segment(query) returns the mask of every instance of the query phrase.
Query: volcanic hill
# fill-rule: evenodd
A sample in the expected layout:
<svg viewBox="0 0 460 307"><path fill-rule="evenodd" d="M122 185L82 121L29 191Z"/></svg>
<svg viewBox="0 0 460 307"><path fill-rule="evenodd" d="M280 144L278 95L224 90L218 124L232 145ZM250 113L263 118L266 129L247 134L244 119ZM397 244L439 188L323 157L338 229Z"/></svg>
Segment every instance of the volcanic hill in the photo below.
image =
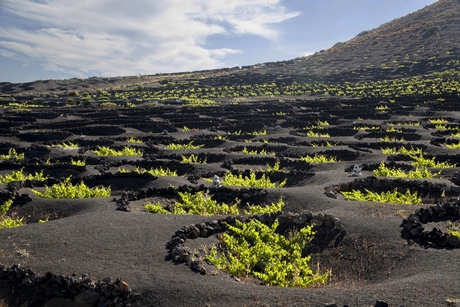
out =
<svg viewBox="0 0 460 307"><path fill-rule="evenodd" d="M219 84L247 84L277 82L281 80L285 82L353 82L389 79L416 76L460 67L460 2L453 0L440 0L404 17L398 18L372 30L365 30L349 41L336 43L333 47L318 52L310 56L285 61L261 63L249 66L182 73L138 76L134 77L117 77L103 78L95 77L83 80L77 78L66 80L40 80L26 83L14 84L6 82L0 83L0 93L6 94L31 93L45 93L62 94L62 91L85 90L134 89L140 84L150 88L160 86L158 82L165 79L180 80L200 80L201 84L208 86Z"/></svg>
<svg viewBox="0 0 460 307"><path fill-rule="evenodd" d="M432 5L308 57L279 62L204 71L124 77L36 81L22 84L0 83L0 306L42 307L61 306L84 307L198 306L219 307L248 306L413 306L432 307L457 306L460 302L458 279L460 268L460 140L459 0L440 0ZM231 235L235 235L240 243L232 243Z"/></svg>

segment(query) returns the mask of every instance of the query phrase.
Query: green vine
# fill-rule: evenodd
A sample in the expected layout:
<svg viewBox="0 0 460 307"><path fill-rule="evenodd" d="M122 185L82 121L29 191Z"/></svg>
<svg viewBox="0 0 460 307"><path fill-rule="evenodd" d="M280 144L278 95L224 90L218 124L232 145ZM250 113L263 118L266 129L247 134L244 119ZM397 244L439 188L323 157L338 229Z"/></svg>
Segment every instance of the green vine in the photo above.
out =
<svg viewBox="0 0 460 307"><path fill-rule="evenodd" d="M230 233L223 234L222 241L225 246L224 251L219 250L216 246L212 246L207 259L219 269L225 270L234 275L240 277L252 275L270 286L291 287L310 287L318 285L324 285L332 272L319 273L319 264L317 272L313 272L309 265L311 257L302 255L303 248L313 239L315 233L311 226L304 227L298 231L291 231L287 237L275 232L280 223L276 220L270 227L253 218L248 223L243 223L236 220L236 226L229 226Z"/></svg>

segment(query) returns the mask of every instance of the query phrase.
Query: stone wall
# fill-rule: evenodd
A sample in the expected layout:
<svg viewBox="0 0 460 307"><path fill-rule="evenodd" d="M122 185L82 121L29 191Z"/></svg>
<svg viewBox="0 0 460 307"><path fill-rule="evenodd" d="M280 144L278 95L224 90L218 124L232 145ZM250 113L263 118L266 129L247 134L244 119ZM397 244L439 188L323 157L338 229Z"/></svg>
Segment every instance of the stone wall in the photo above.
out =
<svg viewBox="0 0 460 307"><path fill-rule="evenodd" d="M425 230L424 224L431 222L446 221L457 221L460 217L460 199L448 201L438 203L437 205L418 209L406 219L404 219L401 226L403 227L402 236L406 239L442 247L460 247L460 238L449 234L449 233L435 227L431 230Z"/></svg>
<svg viewBox="0 0 460 307"><path fill-rule="evenodd" d="M254 219L256 219L265 224L270 225L278 218L280 225L287 225L294 226L301 228L308 225L312 225L316 227L324 227L328 229L342 229L342 224L340 220L329 214L314 214L309 211L300 213L282 212L271 214L247 215L231 216L221 219L185 226L175 232L170 241L166 242L166 247L169 251L169 255L172 260L177 263L185 263L189 265L193 271L203 274L207 273L205 268L201 260L192 260L192 251L189 247L185 246L186 239L194 239L200 237L208 237L226 231L229 225L235 225L237 220L244 223Z"/></svg>
<svg viewBox="0 0 460 307"><path fill-rule="evenodd" d="M79 276L77 274L67 275L61 275L48 272L43 276L39 276L29 269L21 266L20 264L16 264L8 268L0 264L0 284L2 288L11 290L6 302L11 302L12 306L28 306L29 302L33 302L36 306L40 306L53 298L59 298L73 300L83 307L102 306L107 306L126 307L131 306L134 301L141 299L141 295L132 291L128 284L124 281L120 279L113 279L109 277L99 280L87 274Z"/></svg>

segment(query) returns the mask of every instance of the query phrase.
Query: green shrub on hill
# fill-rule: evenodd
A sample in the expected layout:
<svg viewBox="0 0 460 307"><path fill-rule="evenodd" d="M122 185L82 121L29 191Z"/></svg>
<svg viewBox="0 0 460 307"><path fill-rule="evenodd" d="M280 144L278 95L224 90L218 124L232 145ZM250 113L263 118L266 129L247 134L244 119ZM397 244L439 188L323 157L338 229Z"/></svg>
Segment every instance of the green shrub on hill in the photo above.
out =
<svg viewBox="0 0 460 307"><path fill-rule="evenodd" d="M423 155L411 155L409 156L413 159L412 164L412 165L416 166L434 168L455 168L457 164L451 164L447 162L440 162L436 161L436 157L432 157L431 159L423 157Z"/></svg>
<svg viewBox="0 0 460 307"><path fill-rule="evenodd" d="M165 149L172 150L178 150L187 149L189 150L194 149L198 149L204 147L204 144L198 145L193 145L193 141L188 142L190 143L184 144L180 144L170 143L169 145L165 146Z"/></svg>
<svg viewBox="0 0 460 307"><path fill-rule="evenodd" d="M316 154L312 156L309 156L309 155L302 157L300 157L300 161L301 161L313 164L332 163L339 162L336 157L328 157L322 154Z"/></svg>
<svg viewBox="0 0 460 307"><path fill-rule="evenodd" d="M265 149L261 149L259 152L257 149L253 150L248 150L245 146L242 151L243 154L252 155L258 155L256 154L263 155L276 155L276 153L274 152L269 152Z"/></svg>
<svg viewBox="0 0 460 307"><path fill-rule="evenodd" d="M188 156L184 155L181 156L183 165L184 164L205 164L207 163L207 159L206 158L202 160L196 155L192 154Z"/></svg>
<svg viewBox="0 0 460 307"><path fill-rule="evenodd" d="M6 201L1 205L0 206L0 229L5 228L9 228L18 227L24 225L24 223L23 218L17 218L17 219L7 216L5 216L6 214L10 209L13 203L13 199L10 199Z"/></svg>
<svg viewBox="0 0 460 307"><path fill-rule="evenodd" d="M433 174L430 170L425 167L419 168L414 169L416 170L411 170L407 173L400 169L394 168L389 168L385 166L384 162L381 162L378 168L373 171L374 176L388 177L399 178L409 178L430 179L435 177L441 174L441 171Z"/></svg>
<svg viewBox="0 0 460 307"><path fill-rule="evenodd" d="M286 179L280 183L275 183L271 182L270 177L269 179L264 172L260 178L255 178L257 177L255 172L251 170L248 176L243 176L243 174L235 175L228 173L221 182L222 185L227 186L240 186L244 187L267 188L282 188L287 184L287 179Z"/></svg>
<svg viewBox="0 0 460 307"><path fill-rule="evenodd" d="M145 208L147 212L158 214L171 214L171 212L165 209L161 203L157 202L153 203L148 203L144 204L144 208Z"/></svg>
<svg viewBox="0 0 460 307"><path fill-rule="evenodd" d="M229 205L224 203L219 203L215 200L213 200L209 194L202 191L196 193L184 192L177 192L177 193L181 201L175 201L173 212L175 214L183 214L206 215L234 215L239 214L238 206L241 202L237 199L234 204Z"/></svg>
<svg viewBox="0 0 460 307"><path fill-rule="evenodd" d="M86 160L75 160L71 159L71 165L78 166L86 166Z"/></svg>
<svg viewBox="0 0 460 307"><path fill-rule="evenodd" d="M415 148L411 146L411 147L412 148L408 149L403 146L398 149L395 147L391 148L389 147L385 148L381 148L382 153L385 154L390 154L397 155L395 154L412 155L422 155L424 154L422 149L420 148Z"/></svg>
<svg viewBox="0 0 460 307"><path fill-rule="evenodd" d="M225 250L219 250L216 246L212 246L207 257L210 262L218 268L226 271L238 277L253 276L259 279L269 286L292 287L311 287L325 284L331 274L330 270L323 274L313 271L310 267L311 256L303 256L303 249L314 237L315 233L312 226L306 226L297 231L291 231L287 237L275 232L280 223L276 220L271 227L266 225L255 219L245 223L237 221L235 226L229 226L230 233L223 234L222 241L225 246Z"/></svg>
<svg viewBox="0 0 460 307"><path fill-rule="evenodd" d="M103 187L99 188L97 187L93 188L89 188L86 184L82 182L78 184L74 185L70 182L71 178L67 177L62 183L55 184L50 187L46 186L43 193L36 190L32 189L31 190L34 194L40 197L47 198L87 198L108 197L111 195L111 191L110 187L107 188Z"/></svg>
<svg viewBox="0 0 460 307"><path fill-rule="evenodd" d="M369 201L386 203L401 204L411 205L418 204L422 203L422 199L418 196L417 192L411 193L409 189L404 193L402 193L395 189L392 191L387 191L379 193L375 192L365 189L365 193L359 190L353 190L349 192L343 191L340 193L346 198L351 201Z"/></svg>
<svg viewBox="0 0 460 307"><path fill-rule="evenodd" d="M248 209L244 211L244 214L269 214L278 212L282 210L285 206L285 204L281 197L277 203L273 203L269 205L264 206L258 205L249 205Z"/></svg>
<svg viewBox="0 0 460 307"><path fill-rule="evenodd" d="M143 150L135 148L127 147L128 146L125 147L121 150L117 150L109 147L103 146L97 146L97 150L93 150L93 153L97 155L98 156L143 156Z"/></svg>
<svg viewBox="0 0 460 307"><path fill-rule="evenodd" d="M2 183L6 184L12 182L19 182L29 180L43 181L47 180L47 176L44 176L43 171L39 173L25 175L23 172L23 167L22 169L18 171L14 171L10 174L6 175L0 175L0 183Z"/></svg>
<svg viewBox="0 0 460 307"><path fill-rule="evenodd" d="M22 153L18 154L16 150L14 148L10 148L8 152L8 154L2 155L0 155L0 158L4 160L23 160L25 156L24 153Z"/></svg>

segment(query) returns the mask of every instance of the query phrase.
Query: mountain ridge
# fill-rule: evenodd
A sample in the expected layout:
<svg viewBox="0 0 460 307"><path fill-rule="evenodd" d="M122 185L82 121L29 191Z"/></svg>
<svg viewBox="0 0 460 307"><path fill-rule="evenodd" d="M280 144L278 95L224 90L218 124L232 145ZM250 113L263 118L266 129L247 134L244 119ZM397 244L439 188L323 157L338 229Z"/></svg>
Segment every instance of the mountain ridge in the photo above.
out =
<svg viewBox="0 0 460 307"><path fill-rule="evenodd" d="M353 38L343 43L338 43L326 50L318 52L313 55L301 59L307 62L306 67L311 69L306 72L321 77L325 81L337 82L341 75L349 80L358 81L357 79L382 79L382 75L386 77L401 77L419 75L450 68L457 68L459 63L449 62L459 59L460 51L458 41L460 30L460 2L451 0L439 0L433 4L400 18L395 19L369 31L363 31ZM340 63L348 63L345 65L331 65L327 62ZM322 72L314 68L321 63ZM336 77L328 78L327 73ZM334 73L331 68L339 72ZM356 75L346 71L347 69Z"/></svg>
<svg viewBox="0 0 460 307"><path fill-rule="evenodd" d="M32 93L52 93L57 94L71 90L101 90L136 89L139 85L154 88L158 87L166 80L199 80L203 85L211 86L216 83L231 84L253 84L257 82L268 83L283 79L287 82L316 83L332 83L355 82L401 78L428 74L449 69L457 69L460 65L460 2L452 0L440 0L408 15L390 21L374 29L361 32L353 38L345 42L339 42L327 50L322 50L312 55L284 61L260 63L248 66L178 73L104 78L98 77L83 79L74 78L65 80L41 80L25 83L0 83L0 93L7 94Z"/></svg>

